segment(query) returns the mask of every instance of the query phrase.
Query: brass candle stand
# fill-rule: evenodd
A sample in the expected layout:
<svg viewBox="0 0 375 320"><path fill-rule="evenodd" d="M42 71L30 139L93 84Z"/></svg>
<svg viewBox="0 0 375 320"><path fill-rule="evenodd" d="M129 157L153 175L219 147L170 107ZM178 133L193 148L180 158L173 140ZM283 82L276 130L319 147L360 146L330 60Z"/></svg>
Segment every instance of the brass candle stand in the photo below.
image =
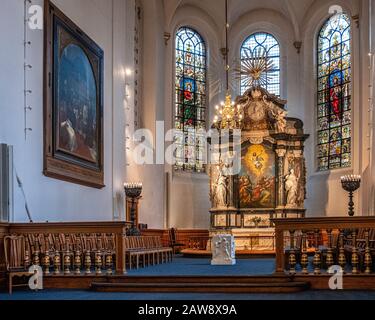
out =
<svg viewBox="0 0 375 320"><path fill-rule="evenodd" d="M348 212L349 216L353 217L355 213L354 208L354 202L353 200L354 192L359 189L359 188L361 184L361 176L357 175L349 175L341 177L341 181L343 189L349 193L349 197Z"/></svg>
<svg viewBox="0 0 375 320"><path fill-rule="evenodd" d="M131 200L131 207L130 214L131 224L131 228L127 231L127 235L130 236L140 236L141 234L137 226L136 219L136 207L137 199L138 201L141 197L142 189L142 184L140 183L124 183L124 188L126 196L127 197Z"/></svg>

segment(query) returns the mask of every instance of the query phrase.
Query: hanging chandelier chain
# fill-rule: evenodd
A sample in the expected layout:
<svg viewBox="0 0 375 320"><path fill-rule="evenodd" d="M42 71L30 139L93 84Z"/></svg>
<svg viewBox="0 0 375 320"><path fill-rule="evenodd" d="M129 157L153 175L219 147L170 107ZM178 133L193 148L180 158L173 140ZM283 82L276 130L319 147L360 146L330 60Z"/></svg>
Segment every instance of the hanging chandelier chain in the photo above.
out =
<svg viewBox="0 0 375 320"><path fill-rule="evenodd" d="M228 0L225 0L225 53L226 63L225 67L226 71L226 87L227 93L229 90L229 52L228 47L229 49L228 38L229 25L228 10Z"/></svg>
<svg viewBox="0 0 375 320"><path fill-rule="evenodd" d="M229 69L230 71L229 62L229 45L228 36L229 30L230 24L229 26L228 9L228 0L225 0L225 47L223 51L225 55L226 87L226 94L225 101L222 101L221 104L215 107L217 114L214 119L214 126L219 129L240 129L242 126L242 121L243 117L242 112L242 105L236 105L232 100L230 92L229 83Z"/></svg>

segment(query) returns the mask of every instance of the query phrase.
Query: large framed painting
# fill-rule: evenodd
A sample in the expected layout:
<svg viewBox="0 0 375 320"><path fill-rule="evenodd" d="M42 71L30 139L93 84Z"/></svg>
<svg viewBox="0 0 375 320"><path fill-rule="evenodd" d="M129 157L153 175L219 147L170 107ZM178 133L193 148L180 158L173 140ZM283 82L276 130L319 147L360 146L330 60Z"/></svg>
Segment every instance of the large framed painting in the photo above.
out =
<svg viewBox="0 0 375 320"><path fill-rule="evenodd" d="M45 71L44 80L44 172L46 176L92 187L99 188L104 188L103 151L103 50L53 4L49 0L45 0L44 43L45 47L44 60Z"/></svg>
<svg viewBox="0 0 375 320"><path fill-rule="evenodd" d="M272 148L265 144L253 144L245 143L242 152L242 162L241 171L239 177L239 196L240 208L247 209L270 208L274 208L276 204L276 195L275 154Z"/></svg>

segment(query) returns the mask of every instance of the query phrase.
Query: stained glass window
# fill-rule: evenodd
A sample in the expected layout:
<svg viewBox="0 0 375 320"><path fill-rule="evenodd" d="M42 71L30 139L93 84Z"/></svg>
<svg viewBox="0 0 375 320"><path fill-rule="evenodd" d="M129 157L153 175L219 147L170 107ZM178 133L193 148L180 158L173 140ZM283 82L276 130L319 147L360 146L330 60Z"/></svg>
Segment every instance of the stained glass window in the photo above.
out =
<svg viewBox="0 0 375 320"><path fill-rule="evenodd" d="M176 38L176 67L175 84L176 90L175 103L175 127L176 131L175 138L175 169L178 170L201 172L204 170L205 142L205 136L203 132L206 128L206 47L202 38L197 32L190 28L186 27L182 27L177 31Z"/></svg>
<svg viewBox="0 0 375 320"><path fill-rule="evenodd" d="M268 81L267 79L266 89L271 93L280 96L280 47L278 41L271 34L262 32L258 32L253 34L244 41L241 48L241 61L248 59L248 57L255 57L260 55L264 55L268 57L274 68L267 73ZM246 85L244 81L241 81L241 88L240 86L241 95L244 94L247 89L250 89Z"/></svg>
<svg viewBox="0 0 375 320"><path fill-rule="evenodd" d="M318 63L318 94L317 98L318 106L318 170L323 171L333 169L351 167L351 45L350 41L351 35L351 25L349 16L345 14L336 14L327 20L321 29L318 38L318 51L317 55Z"/></svg>

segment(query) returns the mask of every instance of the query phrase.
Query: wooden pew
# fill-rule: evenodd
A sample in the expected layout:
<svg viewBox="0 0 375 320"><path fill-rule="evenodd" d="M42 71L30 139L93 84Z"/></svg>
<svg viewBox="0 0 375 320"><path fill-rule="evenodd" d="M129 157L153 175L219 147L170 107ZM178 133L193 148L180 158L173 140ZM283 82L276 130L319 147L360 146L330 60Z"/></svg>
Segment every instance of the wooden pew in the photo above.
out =
<svg viewBox="0 0 375 320"><path fill-rule="evenodd" d="M142 267L168 262L172 261L172 255L173 249L169 247L164 247L161 240L160 236L132 236L125 238L125 251L128 258L129 266L130 270L134 265L138 269L140 265L140 262L142 262Z"/></svg>

